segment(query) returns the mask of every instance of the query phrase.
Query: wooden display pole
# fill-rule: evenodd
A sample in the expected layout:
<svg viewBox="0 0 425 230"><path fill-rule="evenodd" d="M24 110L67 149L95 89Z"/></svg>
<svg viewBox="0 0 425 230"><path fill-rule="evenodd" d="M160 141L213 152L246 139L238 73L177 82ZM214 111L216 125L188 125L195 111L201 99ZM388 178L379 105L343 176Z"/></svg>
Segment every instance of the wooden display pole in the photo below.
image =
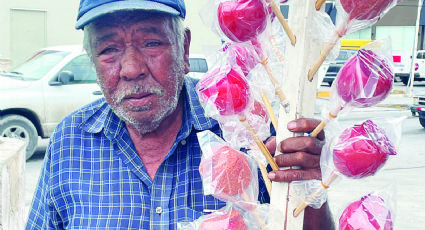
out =
<svg viewBox="0 0 425 230"><path fill-rule="evenodd" d="M320 50L321 46L320 41L313 40L312 33L313 14L317 12L315 8L316 0L298 0L294 1L289 1L289 12L288 23L297 38L297 43L293 46L287 41L285 52L285 69L282 78L282 88L288 98L290 105L290 109L288 113L281 107L279 113L277 136L277 143L289 137L303 135L301 134L294 134L287 129L287 123L292 120L304 117L313 117L314 115L317 85L317 77L314 78L312 82L308 81L308 71L320 55ZM293 211L304 201L295 192L291 183L283 183L273 182L272 187L271 204L275 207L280 209L284 215L283 222L280 229L289 230L299 230L303 229L304 212L300 213L297 217L293 217ZM277 155L282 153L275 152Z"/></svg>
<svg viewBox="0 0 425 230"><path fill-rule="evenodd" d="M25 176L26 146L25 142L17 139L6 138L0 137L0 196L1 200L0 205L1 215L0 222L0 229L17 230L24 229L25 218L26 218L24 198L25 198L25 188L24 184Z"/></svg>

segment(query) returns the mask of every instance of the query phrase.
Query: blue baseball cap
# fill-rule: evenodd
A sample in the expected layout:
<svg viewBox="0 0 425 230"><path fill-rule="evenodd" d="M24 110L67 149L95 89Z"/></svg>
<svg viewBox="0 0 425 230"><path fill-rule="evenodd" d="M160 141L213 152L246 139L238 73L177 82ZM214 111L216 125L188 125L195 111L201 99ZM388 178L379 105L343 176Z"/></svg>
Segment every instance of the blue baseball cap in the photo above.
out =
<svg viewBox="0 0 425 230"><path fill-rule="evenodd" d="M91 22L97 18L106 14L118 11L125 10L140 10L155 11L165 13L182 17L184 20L186 12L184 0L81 0L78 13L76 26L74 27L77 29L82 29L86 25Z"/></svg>

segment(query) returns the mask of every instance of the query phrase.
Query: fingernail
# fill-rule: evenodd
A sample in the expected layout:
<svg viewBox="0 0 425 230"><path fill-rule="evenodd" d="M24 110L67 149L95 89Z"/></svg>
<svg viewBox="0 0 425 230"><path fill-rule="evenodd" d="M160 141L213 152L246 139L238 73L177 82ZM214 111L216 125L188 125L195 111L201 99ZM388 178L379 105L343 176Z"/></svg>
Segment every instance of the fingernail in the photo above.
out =
<svg viewBox="0 0 425 230"><path fill-rule="evenodd" d="M289 130L290 129L295 129L296 127L296 122L292 121L290 122L289 122L287 126Z"/></svg>
<svg viewBox="0 0 425 230"><path fill-rule="evenodd" d="M268 174L268 178L271 180L274 180L276 176L277 175L273 172L271 172Z"/></svg>

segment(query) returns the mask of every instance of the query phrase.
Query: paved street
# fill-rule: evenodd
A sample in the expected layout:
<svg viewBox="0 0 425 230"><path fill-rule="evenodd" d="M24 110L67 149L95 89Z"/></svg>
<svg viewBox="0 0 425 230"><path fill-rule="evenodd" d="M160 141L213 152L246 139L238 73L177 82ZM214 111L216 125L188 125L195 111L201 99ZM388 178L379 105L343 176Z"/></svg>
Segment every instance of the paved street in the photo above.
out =
<svg viewBox="0 0 425 230"><path fill-rule="evenodd" d="M411 103L411 99L404 94L392 94L389 98L377 106L372 108L362 109L356 109L350 114L339 119L344 126L348 126L365 119L376 117L395 117L406 116L402 126L403 133L401 143L398 151L398 155L391 157L385 166L374 176L366 179L358 180L343 179L334 185L329 191L329 200L331 208L335 216L338 216L342 211L345 205L371 192L384 189L388 189L388 186L394 185L395 213L396 218L394 230L413 230L424 229L425 223L425 180L423 177L425 174L425 129L421 127L417 117L412 117L409 110L405 106ZM30 205L33 193L37 182L47 140L42 140L37 153L27 162L26 169L26 195L25 200L27 207ZM417 83L414 88L414 94L421 92L425 93L425 84ZM396 83L395 88L397 91L406 91L406 87L400 83ZM322 106L329 100L325 98L317 101L318 107ZM322 85L321 90L326 91L329 87ZM320 113L316 113L317 117L320 118Z"/></svg>

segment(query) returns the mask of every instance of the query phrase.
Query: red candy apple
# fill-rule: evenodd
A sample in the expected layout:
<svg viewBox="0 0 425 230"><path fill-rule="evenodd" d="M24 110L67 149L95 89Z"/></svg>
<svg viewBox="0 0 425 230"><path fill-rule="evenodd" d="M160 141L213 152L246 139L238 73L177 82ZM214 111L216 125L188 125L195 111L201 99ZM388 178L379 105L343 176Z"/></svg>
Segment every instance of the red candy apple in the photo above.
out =
<svg viewBox="0 0 425 230"><path fill-rule="evenodd" d="M369 20L381 15L386 8L394 1L392 0L340 0L341 4L344 9L349 15L349 20L355 19L358 20Z"/></svg>
<svg viewBox="0 0 425 230"><path fill-rule="evenodd" d="M252 174L249 163L245 155L239 151L235 150L228 146L223 146L214 152L211 159L202 161L199 169L202 176L206 176L207 163L212 165L212 183L211 185L215 190L214 194L225 197L239 195L245 192L250 183Z"/></svg>
<svg viewBox="0 0 425 230"><path fill-rule="evenodd" d="M247 82L240 70L240 69L231 68L228 66L216 69L199 81L196 88L199 93L202 100L207 103L213 103L221 115L235 115L244 111L249 102L249 87Z"/></svg>
<svg viewBox="0 0 425 230"><path fill-rule="evenodd" d="M361 49L352 57L346 62L339 72L336 81L336 89L339 96L347 103L354 107L367 107L375 105L385 99L391 91L393 83L393 73L386 59L382 58L371 50Z"/></svg>
<svg viewBox="0 0 425 230"><path fill-rule="evenodd" d="M385 204L384 200L380 197L375 195L368 195L363 197L359 200L352 203L344 210L339 220L339 230L393 230L393 223L391 219L391 213L389 209Z"/></svg>
<svg viewBox="0 0 425 230"><path fill-rule="evenodd" d="M221 0L221 1L218 7L218 17L219 25L224 34L231 40L237 42L242 42L246 41L251 40L264 31L267 25L267 20L268 10L265 6L262 0Z"/></svg>
<svg viewBox="0 0 425 230"><path fill-rule="evenodd" d="M395 155L396 153L392 144L387 137L384 130L375 125L370 119L361 124L357 124L343 131L339 137L333 149L333 159L335 167L339 172L348 177L359 178L375 174L377 170L381 168L387 160L390 155Z"/></svg>
<svg viewBox="0 0 425 230"><path fill-rule="evenodd" d="M248 229L239 211L233 209L228 213L213 213L209 215L205 216L205 217L202 222L199 229L202 230L244 230Z"/></svg>

